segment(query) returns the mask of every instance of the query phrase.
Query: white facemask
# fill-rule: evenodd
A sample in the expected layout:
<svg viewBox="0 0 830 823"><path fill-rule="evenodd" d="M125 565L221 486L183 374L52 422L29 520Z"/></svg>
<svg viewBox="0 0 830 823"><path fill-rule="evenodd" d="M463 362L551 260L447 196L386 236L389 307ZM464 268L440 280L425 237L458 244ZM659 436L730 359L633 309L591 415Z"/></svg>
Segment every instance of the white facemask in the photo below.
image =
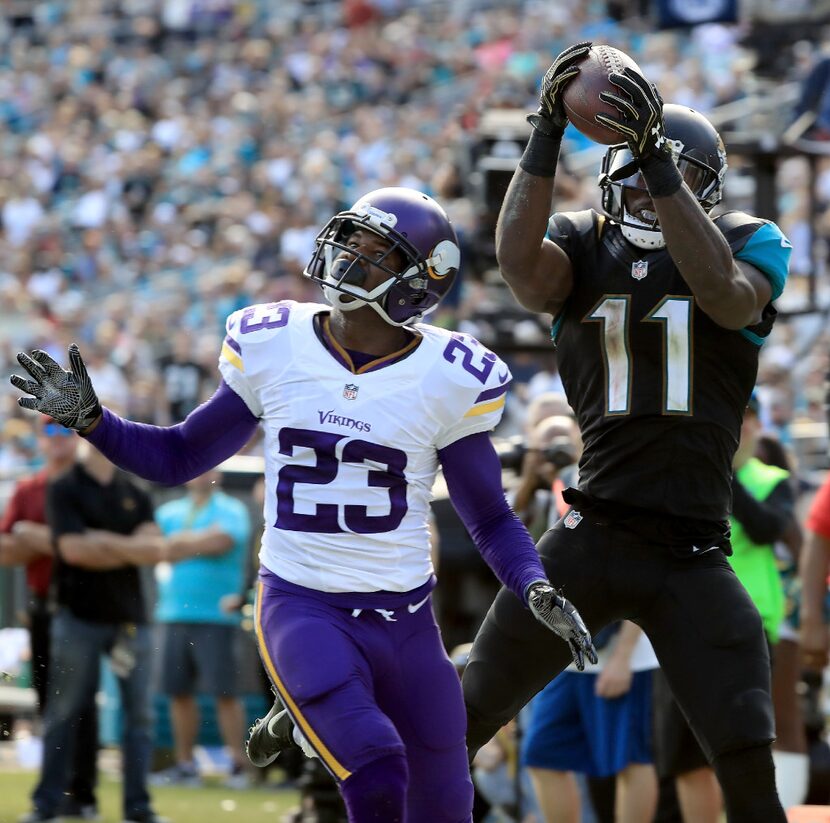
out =
<svg viewBox="0 0 830 823"><path fill-rule="evenodd" d="M624 217L625 223L621 224L622 233L626 240L641 249L650 250L663 249L666 244L660 228L653 228L650 224L631 215L624 206Z"/></svg>

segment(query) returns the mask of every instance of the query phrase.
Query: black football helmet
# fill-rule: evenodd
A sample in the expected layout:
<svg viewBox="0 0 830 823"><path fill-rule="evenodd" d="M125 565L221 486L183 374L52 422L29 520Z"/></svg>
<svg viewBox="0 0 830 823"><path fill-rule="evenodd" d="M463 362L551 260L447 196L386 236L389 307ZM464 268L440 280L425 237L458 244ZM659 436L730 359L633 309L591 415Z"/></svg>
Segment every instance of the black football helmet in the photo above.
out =
<svg viewBox="0 0 830 823"><path fill-rule="evenodd" d="M418 191L402 187L390 187L376 190L363 196L349 209L334 216L318 235L314 254L303 274L322 285L327 301L344 311L350 311L368 304L389 324L403 326L416 322L435 307L449 291L460 265L460 248L455 231L444 209L432 198ZM349 235L357 228L363 228L387 240L390 246L381 260L370 259L346 246ZM371 265L382 269L388 278L369 292L364 287L365 267ZM400 271L390 268L387 260L394 252L399 252L404 262Z"/></svg>
<svg viewBox="0 0 830 823"><path fill-rule="evenodd" d="M707 213L721 200L723 182L727 167L726 152L722 138L706 117L691 108L674 104L664 104L663 111L666 138L671 146L676 163L686 183ZM626 143L610 145L603 159L598 183L602 190L602 208L609 217L619 223L627 240L640 248L655 249L664 247L665 243L655 214L635 216L629 212L626 195L629 190L648 191L637 163Z"/></svg>

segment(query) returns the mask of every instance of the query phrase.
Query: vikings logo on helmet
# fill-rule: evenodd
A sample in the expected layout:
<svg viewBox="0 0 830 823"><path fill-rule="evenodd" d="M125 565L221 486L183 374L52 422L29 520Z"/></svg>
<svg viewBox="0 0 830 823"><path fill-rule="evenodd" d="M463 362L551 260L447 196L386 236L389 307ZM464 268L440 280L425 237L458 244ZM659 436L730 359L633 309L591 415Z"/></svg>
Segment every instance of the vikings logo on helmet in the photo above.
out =
<svg viewBox="0 0 830 823"><path fill-rule="evenodd" d="M435 279L442 279L450 275L454 275L460 266L460 250L456 244L447 240L442 240L435 248L430 256L430 263L427 269L429 277Z"/></svg>
<svg viewBox="0 0 830 823"><path fill-rule="evenodd" d="M400 326L412 324L434 309L450 289L460 265L460 250L457 237L447 215L438 203L423 193L402 187L391 187L377 190L364 196L349 209L336 215L318 235L314 253L303 274L321 285L329 302L347 312L368 304L389 324ZM371 259L346 245L349 235L360 227L384 238L391 245L381 259ZM379 268L389 276L368 292L363 286L369 266ZM397 252L405 262L398 272L384 262Z"/></svg>

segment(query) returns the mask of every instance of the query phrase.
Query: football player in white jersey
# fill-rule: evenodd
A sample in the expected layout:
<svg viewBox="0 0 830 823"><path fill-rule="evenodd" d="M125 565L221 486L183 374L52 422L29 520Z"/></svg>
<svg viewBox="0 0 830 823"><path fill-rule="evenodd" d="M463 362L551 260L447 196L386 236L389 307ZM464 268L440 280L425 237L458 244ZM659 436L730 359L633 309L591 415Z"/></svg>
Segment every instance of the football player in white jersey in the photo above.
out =
<svg viewBox="0 0 830 823"><path fill-rule="evenodd" d="M465 713L458 677L443 648L429 598L435 582L430 556L428 517L432 485L440 464L456 509L484 557L500 580L521 598L538 619L567 642L579 667L596 656L580 614L550 586L528 533L505 502L499 462L487 434L500 419L510 375L507 365L473 338L418 322L447 293L461 261L456 235L443 209L428 196L406 188L386 188L370 193L325 225L304 274L321 284L330 306L289 302L253 306L230 315L219 364L222 380L215 395L175 427L157 427L131 422L101 408L76 346L69 349L70 372L41 351L17 357L32 379L13 376L12 383L29 394L18 401L77 430L120 467L158 483L179 484L208 470L240 449L260 424L265 434L266 488L257 615L259 651L278 695L301 736L336 779L353 823L378 820L417 823L470 821L473 795L465 743ZM266 751L276 708L258 726L256 760L275 756Z"/></svg>

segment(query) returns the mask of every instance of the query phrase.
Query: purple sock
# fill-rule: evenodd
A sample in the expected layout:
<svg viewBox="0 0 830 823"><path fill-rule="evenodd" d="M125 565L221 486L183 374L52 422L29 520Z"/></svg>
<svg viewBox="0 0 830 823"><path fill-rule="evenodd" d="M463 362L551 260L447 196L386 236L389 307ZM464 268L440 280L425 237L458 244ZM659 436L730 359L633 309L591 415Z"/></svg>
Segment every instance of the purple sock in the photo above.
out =
<svg viewBox="0 0 830 823"><path fill-rule="evenodd" d="M383 757L373 761L359 769L341 784L340 789L347 808L349 823L404 823L408 774L407 764L403 755L396 754Z"/></svg>

